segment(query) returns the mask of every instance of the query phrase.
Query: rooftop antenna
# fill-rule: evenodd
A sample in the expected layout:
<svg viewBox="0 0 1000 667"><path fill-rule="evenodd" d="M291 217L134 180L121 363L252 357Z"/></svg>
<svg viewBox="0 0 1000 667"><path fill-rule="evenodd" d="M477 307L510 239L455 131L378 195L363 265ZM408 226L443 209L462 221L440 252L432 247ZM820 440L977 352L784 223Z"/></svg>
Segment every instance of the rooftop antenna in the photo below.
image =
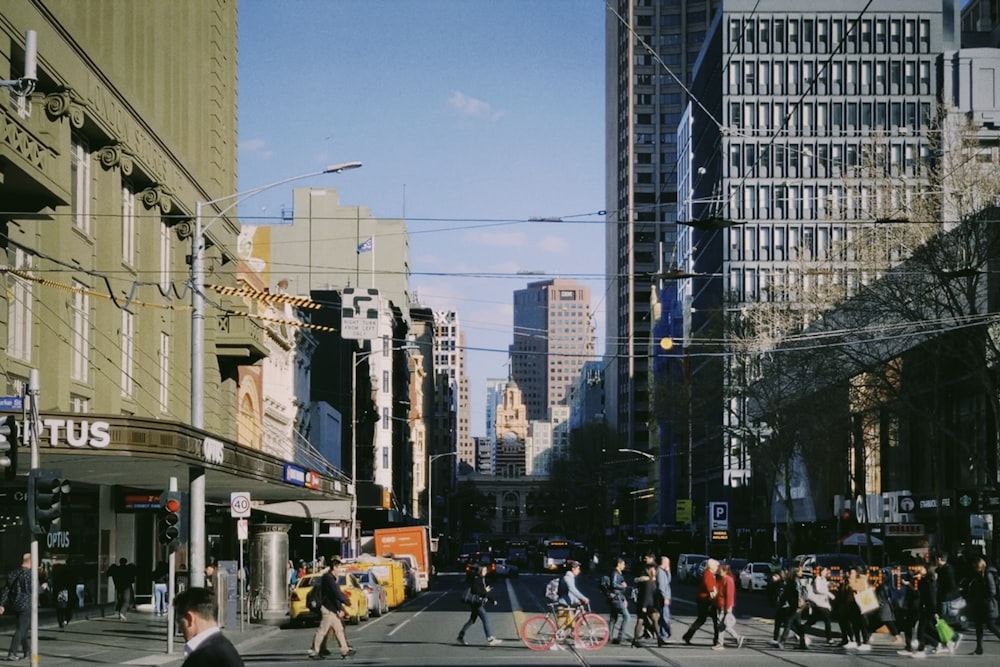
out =
<svg viewBox="0 0 1000 667"><path fill-rule="evenodd" d="M25 97L33 92L37 83L37 32L29 29L25 34L24 61L24 74L20 79L0 80L0 87L10 87L15 95Z"/></svg>

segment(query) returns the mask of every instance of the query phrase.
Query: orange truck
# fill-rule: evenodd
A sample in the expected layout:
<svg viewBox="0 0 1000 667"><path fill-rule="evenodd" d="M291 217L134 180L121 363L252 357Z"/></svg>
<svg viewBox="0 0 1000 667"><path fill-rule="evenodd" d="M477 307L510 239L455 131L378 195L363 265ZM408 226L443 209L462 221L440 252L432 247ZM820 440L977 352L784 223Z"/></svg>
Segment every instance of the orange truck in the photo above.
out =
<svg viewBox="0 0 1000 667"><path fill-rule="evenodd" d="M427 526L407 526L402 527L375 529L374 534L374 540L375 552L377 556L389 558L398 557L405 557L415 566L418 591L426 590L429 586L429 582L431 571L431 560L429 531Z"/></svg>

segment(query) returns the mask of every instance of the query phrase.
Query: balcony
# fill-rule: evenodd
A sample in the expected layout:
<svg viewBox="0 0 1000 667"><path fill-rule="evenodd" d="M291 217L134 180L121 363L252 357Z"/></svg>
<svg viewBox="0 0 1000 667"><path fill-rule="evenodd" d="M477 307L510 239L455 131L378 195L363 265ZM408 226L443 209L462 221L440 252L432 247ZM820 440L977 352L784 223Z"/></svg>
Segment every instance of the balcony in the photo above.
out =
<svg viewBox="0 0 1000 667"><path fill-rule="evenodd" d="M222 363L224 357L240 365L250 365L267 357L268 353L265 341L265 330L257 319L249 315L223 314L217 318L218 327L215 339L215 350ZM231 297L223 298L223 304L227 311L245 312L245 304Z"/></svg>
<svg viewBox="0 0 1000 667"><path fill-rule="evenodd" d="M50 210L69 202L68 162L62 161L56 146L69 146L69 131L67 125L49 122L42 107L28 102L23 114L5 105L0 107L0 164L5 165L0 173L0 199L4 199L6 211L26 215L44 214Z"/></svg>

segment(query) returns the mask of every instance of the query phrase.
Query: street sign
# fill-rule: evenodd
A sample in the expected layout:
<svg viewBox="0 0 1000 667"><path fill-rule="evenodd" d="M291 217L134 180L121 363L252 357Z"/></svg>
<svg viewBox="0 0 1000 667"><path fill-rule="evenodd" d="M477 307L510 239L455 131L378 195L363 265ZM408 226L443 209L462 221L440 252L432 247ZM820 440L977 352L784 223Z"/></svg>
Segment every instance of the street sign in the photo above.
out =
<svg viewBox="0 0 1000 667"><path fill-rule="evenodd" d="M251 512L251 498L249 492L232 492L230 505L231 509L231 516L234 518L245 518L250 516Z"/></svg>
<svg viewBox="0 0 1000 667"><path fill-rule="evenodd" d="M0 411L23 411L23 397L19 396L5 396L0 398Z"/></svg>
<svg viewBox="0 0 1000 667"><path fill-rule="evenodd" d="M248 538L248 519L237 519L237 525L238 541L246 541Z"/></svg>
<svg viewBox="0 0 1000 667"><path fill-rule="evenodd" d="M729 528L728 513L728 502L710 502L710 531L727 531Z"/></svg>
<svg viewBox="0 0 1000 667"><path fill-rule="evenodd" d="M359 290L350 287L344 289L342 296L342 307L341 334L344 339L361 340L373 340L378 338L379 308L380 299L378 290L374 288Z"/></svg>

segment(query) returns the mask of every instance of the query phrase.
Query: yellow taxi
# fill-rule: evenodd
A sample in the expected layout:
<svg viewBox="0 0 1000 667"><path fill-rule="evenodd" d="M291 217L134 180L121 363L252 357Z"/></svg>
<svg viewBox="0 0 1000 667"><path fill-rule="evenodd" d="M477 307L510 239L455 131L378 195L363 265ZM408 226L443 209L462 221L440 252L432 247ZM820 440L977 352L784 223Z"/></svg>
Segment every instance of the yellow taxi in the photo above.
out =
<svg viewBox="0 0 1000 667"><path fill-rule="evenodd" d="M355 624L368 620L369 616L369 607L367 594L353 574L338 569L335 573L338 579L338 583L343 593L349 598L350 602L345 609L346 615L345 622ZM298 625L310 622L318 622L319 616L308 608L306 601L310 591L313 587L319 585L322 573L307 574L300 579L289 597L289 616L292 623Z"/></svg>

